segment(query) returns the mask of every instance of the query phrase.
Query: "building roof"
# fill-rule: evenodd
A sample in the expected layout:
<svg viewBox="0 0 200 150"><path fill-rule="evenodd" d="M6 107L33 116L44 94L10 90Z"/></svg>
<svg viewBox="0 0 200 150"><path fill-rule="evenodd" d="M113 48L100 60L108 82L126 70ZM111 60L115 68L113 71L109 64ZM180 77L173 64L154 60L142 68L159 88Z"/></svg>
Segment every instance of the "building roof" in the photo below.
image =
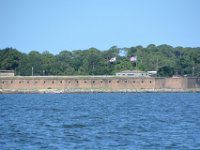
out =
<svg viewBox="0 0 200 150"><path fill-rule="evenodd" d="M0 70L0 73L14 73L14 70Z"/></svg>
<svg viewBox="0 0 200 150"><path fill-rule="evenodd" d="M146 73L144 71L138 70L124 70L126 71L116 72L119 73Z"/></svg>

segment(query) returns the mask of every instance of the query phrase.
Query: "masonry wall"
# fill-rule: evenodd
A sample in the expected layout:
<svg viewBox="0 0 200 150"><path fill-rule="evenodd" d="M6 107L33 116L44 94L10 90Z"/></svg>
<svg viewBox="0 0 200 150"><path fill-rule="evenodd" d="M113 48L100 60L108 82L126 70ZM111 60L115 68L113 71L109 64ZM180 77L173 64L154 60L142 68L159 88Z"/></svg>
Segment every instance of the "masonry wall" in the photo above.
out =
<svg viewBox="0 0 200 150"><path fill-rule="evenodd" d="M187 80L188 88L192 89L199 88L200 88L200 78L196 78L194 77L192 78L188 78Z"/></svg>
<svg viewBox="0 0 200 150"><path fill-rule="evenodd" d="M3 89L37 89L92 89L113 90L124 90L128 89L132 90L137 89L181 89L196 88L200 88L200 78L142 78L120 77L67 77L19 77L15 76L17 77L0 77L0 88Z"/></svg>
<svg viewBox="0 0 200 150"><path fill-rule="evenodd" d="M187 78L155 78L155 89L187 89L188 87Z"/></svg>

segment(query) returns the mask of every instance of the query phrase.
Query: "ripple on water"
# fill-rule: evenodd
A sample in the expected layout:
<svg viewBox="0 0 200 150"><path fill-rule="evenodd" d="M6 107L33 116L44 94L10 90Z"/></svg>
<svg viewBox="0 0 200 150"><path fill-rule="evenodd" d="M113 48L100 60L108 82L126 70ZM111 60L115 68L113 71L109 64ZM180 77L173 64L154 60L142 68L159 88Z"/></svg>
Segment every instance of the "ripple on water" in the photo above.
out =
<svg viewBox="0 0 200 150"><path fill-rule="evenodd" d="M0 146L1 150L14 149L18 149L23 150L27 149L31 150L40 149L89 149L141 149L145 150L154 149L174 149L178 150L189 149L200 149L200 100L200 93L124 93L103 93L99 94L59 94L55 95L47 94L43 95L33 94L21 95L17 94L7 95L0 95Z"/></svg>
<svg viewBox="0 0 200 150"><path fill-rule="evenodd" d="M64 123L63 128L71 129L78 128L82 129L80 128L85 128L86 126L87 125L79 124L65 124Z"/></svg>

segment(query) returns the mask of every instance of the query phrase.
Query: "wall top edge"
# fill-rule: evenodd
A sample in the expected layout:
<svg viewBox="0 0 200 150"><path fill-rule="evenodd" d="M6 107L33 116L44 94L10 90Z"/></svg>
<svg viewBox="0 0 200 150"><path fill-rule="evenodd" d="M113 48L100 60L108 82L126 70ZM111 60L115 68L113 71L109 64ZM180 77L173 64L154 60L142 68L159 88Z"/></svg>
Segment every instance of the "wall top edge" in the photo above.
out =
<svg viewBox="0 0 200 150"><path fill-rule="evenodd" d="M11 76L13 77L9 76L0 76L0 79L3 80L8 80L27 79L27 80L40 79L40 80L43 79L43 80L47 79L54 80L59 79L57 80L66 79L166 79L171 77L129 77L125 76L127 77L111 76ZM172 79L200 79L200 77L172 77Z"/></svg>

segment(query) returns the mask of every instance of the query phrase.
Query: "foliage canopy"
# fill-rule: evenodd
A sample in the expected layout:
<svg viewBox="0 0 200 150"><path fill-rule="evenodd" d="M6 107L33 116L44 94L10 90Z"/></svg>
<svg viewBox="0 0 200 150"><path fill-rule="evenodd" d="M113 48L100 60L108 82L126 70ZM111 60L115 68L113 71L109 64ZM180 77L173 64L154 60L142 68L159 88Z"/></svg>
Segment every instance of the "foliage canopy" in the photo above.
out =
<svg viewBox="0 0 200 150"><path fill-rule="evenodd" d="M132 70L137 69L147 71L154 70L158 70L158 76L171 76L175 75L188 76L200 76L200 48L180 47L174 47L165 44L157 46L153 44L151 44L146 47L139 46L127 48L118 48L117 46L112 46L110 49L102 51L95 48L91 48L84 50L76 50L72 51L64 50L58 54L54 55L47 51L40 53L36 51L32 51L27 54L21 52L13 48L0 49L0 70L8 70L10 69L15 70L17 75L24 75L28 76L32 75L32 66L34 69L34 75L111 75L117 72L125 70ZM132 56L137 56L137 62L132 62L128 59ZM116 62L109 62L109 60L114 57L118 58ZM119 55L122 49L125 51L126 56Z"/></svg>

